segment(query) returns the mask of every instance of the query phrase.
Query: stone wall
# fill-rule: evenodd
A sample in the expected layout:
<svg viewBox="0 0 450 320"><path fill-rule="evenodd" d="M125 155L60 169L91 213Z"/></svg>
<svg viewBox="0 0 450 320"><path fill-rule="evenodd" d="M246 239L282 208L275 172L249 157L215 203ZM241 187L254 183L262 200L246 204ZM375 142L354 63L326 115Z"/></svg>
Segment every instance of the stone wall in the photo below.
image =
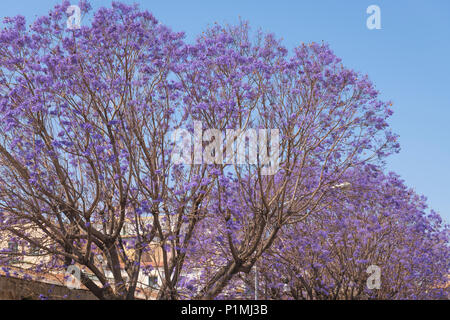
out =
<svg viewBox="0 0 450 320"><path fill-rule="evenodd" d="M86 290L77 290L75 289L71 290L64 286L35 281L3 276L0 275L0 300L24 300L22 299L34 300L41 299L40 294L46 297L50 300L59 300L63 299L72 300L95 300L97 299L93 294Z"/></svg>

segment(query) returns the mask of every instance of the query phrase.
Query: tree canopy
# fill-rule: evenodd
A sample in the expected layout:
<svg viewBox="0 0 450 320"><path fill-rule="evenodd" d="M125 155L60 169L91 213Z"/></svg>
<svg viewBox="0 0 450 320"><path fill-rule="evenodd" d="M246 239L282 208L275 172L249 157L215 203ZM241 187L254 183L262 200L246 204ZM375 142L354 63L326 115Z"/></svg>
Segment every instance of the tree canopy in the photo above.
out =
<svg viewBox="0 0 450 320"><path fill-rule="evenodd" d="M383 101L368 77L345 67L326 43L301 44L290 52L274 34L251 31L246 21L230 26L213 25L191 43L185 42L183 33L175 32L138 7L114 2L110 8L101 8L91 14L88 2L79 2L80 11L92 18L78 29L66 29L68 1L64 1L46 16L39 17L28 27L23 16L5 18L5 27L0 33L0 240L37 248L52 258L41 260L29 268L36 272L63 271L73 264L82 265L81 282L100 299L134 299L141 273L149 273L154 267L143 262L158 249L162 282L157 294L158 299L218 298L258 263L267 268L273 291L270 297L279 298L278 283L287 283L293 298L299 298L306 292L309 298L374 296L364 291L351 295L342 292L352 281L360 286L362 267L368 263L383 266L384 281L392 283L397 275L412 286L393 285L376 297L424 297L424 288L440 284L448 268L448 232L441 231L436 214L427 219L423 212L424 201L406 189L396 176L381 174L384 158L399 150L397 138L388 125L392 103ZM227 130L233 130L235 140L253 130L259 130L258 139L271 143L256 147L258 155L254 163L240 164L222 159L218 154L230 154L235 142L225 139ZM202 135L189 163L175 163L171 157L180 145L172 133L180 129L193 134L200 122ZM0 263L7 266L11 257L5 250L0 255ZM335 187L345 181L352 185L351 192ZM194 270L197 281L186 281ZM263 161L277 154L276 163ZM312 277L302 280L301 274L306 272ZM132 237L124 237L125 226ZM267 174L268 165L277 169ZM268 134L276 128L278 136ZM202 157L194 159L197 151Z"/></svg>

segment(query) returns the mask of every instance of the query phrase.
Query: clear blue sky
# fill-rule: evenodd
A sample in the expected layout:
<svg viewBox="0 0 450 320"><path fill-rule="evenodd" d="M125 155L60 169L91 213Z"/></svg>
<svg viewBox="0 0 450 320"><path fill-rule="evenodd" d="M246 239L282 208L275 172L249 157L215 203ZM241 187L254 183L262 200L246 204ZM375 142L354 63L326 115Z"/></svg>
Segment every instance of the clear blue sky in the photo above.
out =
<svg viewBox="0 0 450 320"><path fill-rule="evenodd" d="M398 172L418 193L427 195L431 207L439 212L450 223L450 28L450 1L446 0L369 0L302 0L271 0L225 0L218 1L208 0L153 0L133 1L123 0L127 3L140 3L141 7L149 10L161 21L177 31L186 31L188 41L192 39L208 25L216 21L220 23L236 23L240 17L249 21L254 28L261 28L284 38L285 44L291 48L302 42L325 40L348 67L367 73L382 93L384 99L394 101L395 114L391 122L394 131L400 134L401 153L388 160L388 169ZM23 14L28 19L47 13L59 0L14 0L0 2L0 17ZM381 30L368 30L366 26L366 8L374 3L381 8ZM92 7L111 5L109 0L91 0ZM79 0L72 0L72 4L77 4Z"/></svg>

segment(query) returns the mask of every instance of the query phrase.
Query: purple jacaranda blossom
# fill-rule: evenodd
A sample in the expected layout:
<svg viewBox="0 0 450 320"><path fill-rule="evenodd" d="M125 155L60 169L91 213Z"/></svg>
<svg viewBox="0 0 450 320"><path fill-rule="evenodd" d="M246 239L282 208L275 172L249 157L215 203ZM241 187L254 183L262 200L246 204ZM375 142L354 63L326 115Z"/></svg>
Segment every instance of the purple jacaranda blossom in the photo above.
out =
<svg viewBox="0 0 450 320"><path fill-rule="evenodd" d="M247 21L227 26L213 25L189 44L184 40L184 33L174 31L137 6L115 2L109 7L98 8L78 31L66 29L68 1L64 1L43 17L38 17L28 28L24 17L7 18L0 34L0 210L5 217L0 227L1 242L15 242L26 252L37 245L49 257L31 268L35 273L64 272L69 265L77 264L88 277L81 277L95 296L101 299L135 299L140 271L151 273L150 264L161 273L161 285L157 292L157 299L214 298L233 297L240 294L233 287L245 284L252 269L257 264L273 271L260 274L274 280L267 283L274 297L307 271L317 296L327 297L337 289L331 275L322 278L315 273L335 265L341 248L351 244L352 250L344 254L349 264L365 266L364 248L383 235L399 246L388 255L405 268L414 281L425 274L432 281L440 279L448 237L441 232L436 214L424 219L425 201L406 189L398 176L378 173L385 158L399 150L396 134L391 131L388 121L393 109L390 102L384 102L368 77L345 67L326 43L301 44L290 52L274 34L251 31ZM256 163L241 165L226 163L173 164L171 156L176 147L170 133L181 128L193 134L195 121L201 122L203 130L279 130L279 148L257 146L260 153ZM279 149L278 170L266 175L261 153L273 153ZM334 186L346 181L359 187L360 192L338 193ZM424 297L411 284L403 296ZM180 283L181 277L196 270L198 278ZM0 255L1 265L10 265L12 255ZM90 11L89 3L83 0L78 4L84 14ZM422 265L433 265L437 268L413 267L411 255ZM285 260L299 257L295 271ZM389 222L401 221L408 227L391 228ZM206 140L199 144L202 152L209 146ZM395 234L411 234L412 238L396 238ZM356 282L345 275L348 286L353 287ZM386 242L380 241L380 250L388 250ZM397 274L387 266L387 275Z"/></svg>

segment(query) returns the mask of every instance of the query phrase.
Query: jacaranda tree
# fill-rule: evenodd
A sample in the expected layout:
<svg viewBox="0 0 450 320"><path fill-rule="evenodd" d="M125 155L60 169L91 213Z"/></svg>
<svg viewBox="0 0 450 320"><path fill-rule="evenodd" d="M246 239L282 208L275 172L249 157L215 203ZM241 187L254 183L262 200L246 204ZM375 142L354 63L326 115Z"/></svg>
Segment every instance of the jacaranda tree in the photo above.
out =
<svg viewBox="0 0 450 320"><path fill-rule="evenodd" d="M368 78L344 67L325 43L302 44L290 53L274 35L258 32L253 35L245 22L232 26L212 26L190 44L184 42L182 33L176 33L136 6L113 3L111 8L100 8L76 30L66 26L69 3L65 1L46 16L38 18L29 28L22 16L5 19L5 27L0 33L0 198L2 239L39 249L52 258L40 262L33 267L35 272L62 270L73 264L82 265L81 282L100 299L134 299L140 272L149 272L142 258L159 248L163 282L156 297L160 299L199 298L216 299L241 273L248 273L290 227L320 221L338 184L349 170L369 162L379 165L387 155L399 149L386 121L392 113L389 102L382 102ZM242 147L242 141L248 152L242 153L244 164L237 160L233 151ZM192 276L204 277L195 290L189 289ZM194 267L188 262L197 253L203 265ZM222 257L215 261L216 252L210 252L221 241ZM81 1L78 7L89 16L90 5ZM2 264L8 264L9 255L1 253ZM122 236L126 225L132 238Z"/></svg>
<svg viewBox="0 0 450 320"><path fill-rule="evenodd" d="M302 223L285 226L275 243L258 262L259 296L271 299L433 299L449 299L448 274L450 263L450 229L434 211L428 210L424 198L419 196L412 190L407 188L399 177L392 173L385 175L377 168L369 164L362 168L349 170L344 180L353 182L345 188L337 188L328 195L328 206L321 212ZM370 285L375 267L379 270L379 285L375 287ZM242 280L247 286L254 287L253 277L243 275Z"/></svg>

